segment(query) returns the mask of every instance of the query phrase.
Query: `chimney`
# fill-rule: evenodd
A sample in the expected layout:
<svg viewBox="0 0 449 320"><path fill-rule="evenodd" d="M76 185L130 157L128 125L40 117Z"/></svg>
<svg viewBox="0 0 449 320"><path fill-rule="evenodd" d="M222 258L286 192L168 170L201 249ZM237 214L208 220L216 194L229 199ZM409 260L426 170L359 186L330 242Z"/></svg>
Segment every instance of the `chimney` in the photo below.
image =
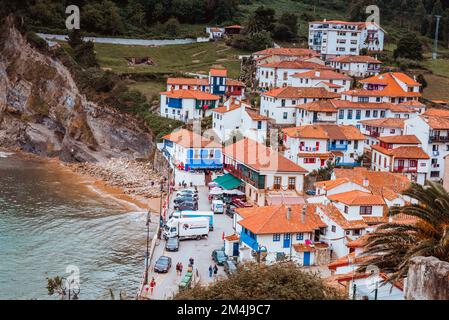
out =
<svg viewBox="0 0 449 320"><path fill-rule="evenodd" d="M306 215L307 206L305 204L302 208L301 217L301 221L303 225L305 223Z"/></svg>
<svg viewBox="0 0 449 320"><path fill-rule="evenodd" d="M287 207L286 215L286 219L289 221L291 218L291 207Z"/></svg>
<svg viewBox="0 0 449 320"><path fill-rule="evenodd" d="M369 187L369 181L367 177L366 176L363 180L363 187Z"/></svg>

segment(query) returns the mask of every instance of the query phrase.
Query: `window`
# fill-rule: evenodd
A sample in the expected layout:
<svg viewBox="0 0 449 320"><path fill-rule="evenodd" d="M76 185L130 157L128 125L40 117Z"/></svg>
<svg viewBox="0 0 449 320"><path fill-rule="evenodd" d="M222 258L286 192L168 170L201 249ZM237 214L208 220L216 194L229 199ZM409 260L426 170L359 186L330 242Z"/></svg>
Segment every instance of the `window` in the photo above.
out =
<svg viewBox="0 0 449 320"><path fill-rule="evenodd" d="M352 115L353 111L352 110L348 110L347 118L350 119L352 119Z"/></svg>
<svg viewBox="0 0 449 320"><path fill-rule="evenodd" d="M370 116L370 110L366 110L365 115L366 118L369 118Z"/></svg>
<svg viewBox="0 0 449 320"><path fill-rule="evenodd" d="M288 74L289 73L285 72L283 74L283 80L286 80L284 81L288 80Z"/></svg>
<svg viewBox="0 0 449 320"><path fill-rule="evenodd" d="M346 213L347 214L349 210L349 208L350 207L346 206L344 208L344 213Z"/></svg>
<svg viewBox="0 0 449 320"><path fill-rule="evenodd" d="M300 241L304 239L304 234L302 233L297 233L296 236L296 240Z"/></svg>
<svg viewBox="0 0 449 320"><path fill-rule="evenodd" d="M199 159L200 157L200 150L194 150L194 159Z"/></svg>
<svg viewBox="0 0 449 320"><path fill-rule="evenodd" d="M285 121L288 117L288 114L289 113L285 112L283 114L283 118Z"/></svg>
<svg viewBox="0 0 449 320"><path fill-rule="evenodd" d="M386 113L385 112L383 109L380 113L380 117L383 118L384 118Z"/></svg>
<svg viewBox="0 0 449 320"><path fill-rule="evenodd" d="M360 209L360 215L371 215L372 213L372 206L361 206Z"/></svg>
<svg viewBox="0 0 449 320"><path fill-rule="evenodd" d="M258 120L257 125L258 130L262 129L262 121L259 121Z"/></svg>
<svg viewBox="0 0 449 320"><path fill-rule="evenodd" d="M279 242L281 237L280 234L273 234L273 242Z"/></svg>
<svg viewBox="0 0 449 320"><path fill-rule="evenodd" d="M304 158L304 164L312 164L316 163L316 158Z"/></svg>
<svg viewBox="0 0 449 320"><path fill-rule="evenodd" d="M344 110L339 110L339 119L344 119Z"/></svg>
<svg viewBox="0 0 449 320"><path fill-rule="evenodd" d="M361 234L361 230L360 229L357 229L353 230L353 235L355 236L359 236Z"/></svg>
<svg viewBox="0 0 449 320"><path fill-rule="evenodd" d="M288 180L288 190L295 190L296 188L296 177L289 177Z"/></svg>
<svg viewBox="0 0 449 320"><path fill-rule="evenodd" d="M275 190L279 190L281 187L281 177L275 176L274 178L274 182L273 187Z"/></svg>
<svg viewBox="0 0 449 320"><path fill-rule="evenodd" d="M373 117L376 117L374 118L378 117L378 112L379 111L375 110L373 112Z"/></svg>
<svg viewBox="0 0 449 320"><path fill-rule="evenodd" d="M286 101L287 100L283 99L281 101L281 106L284 107L285 107L286 103Z"/></svg>
<svg viewBox="0 0 449 320"><path fill-rule="evenodd" d="M358 148L358 140L355 140L354 143L354 149L357 150Z"/></svg>
<svg viewBox="0 0 449 320"><path fill-rule="evenodd" d="M331 230L334 234L336 231L336 226L334 225L332 225Z"/></svg>
<svg viewBox="0 0 449 320"><path fill-rule="evenodd" d="M359 120L361 119L361 110L356 110L356 119Z"/></svg>

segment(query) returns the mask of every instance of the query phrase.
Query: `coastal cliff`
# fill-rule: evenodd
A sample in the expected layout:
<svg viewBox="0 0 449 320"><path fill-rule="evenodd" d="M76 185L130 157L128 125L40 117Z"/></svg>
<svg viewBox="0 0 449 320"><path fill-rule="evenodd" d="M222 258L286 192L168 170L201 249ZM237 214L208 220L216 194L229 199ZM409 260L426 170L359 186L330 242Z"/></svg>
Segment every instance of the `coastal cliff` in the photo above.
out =
<svg viewBox="0 0 449 320"><path fill-rule="evenodd" d="M14 148L44 156L57 157L66 162L101 162L112 158L147 159L151 157L154 149L152 133L132 117L107 106L100 106L88 100L79 90L69 70L59 61L41 53L30 45L19 31L13 26L12 19L6 19L6 23L0 27L0 147Z"/></svg>

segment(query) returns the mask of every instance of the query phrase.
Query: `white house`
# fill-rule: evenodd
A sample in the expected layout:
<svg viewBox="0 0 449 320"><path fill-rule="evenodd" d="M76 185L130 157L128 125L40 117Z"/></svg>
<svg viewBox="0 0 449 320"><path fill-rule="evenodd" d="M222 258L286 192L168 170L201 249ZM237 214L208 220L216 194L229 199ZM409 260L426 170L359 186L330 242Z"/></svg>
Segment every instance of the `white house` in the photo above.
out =
<svg viewBox="0 0 449 320"><path fill-rule="evenodd" d="M337 100L318 100L320 101L311 102L296 106L297 109L296 126L300 126L310 124L336 124L337 120L337 109L334 103Z"/></svg>
<svg viewBox="0 0 449 320"><path fill-rule="evenodd" d="M363 120L358 122L361 124L361 132L365 135L366 139L366 146L369 147L379 143L379 137L398 136L403 135L404 129L405 118L379 118L381 119Z"/></svg>
<svg viewBox="0 0 449 320"><path fill-rule="evenodd" d="M317 251L321 248L327 249L327 246L319 242L320 229L327 227L315 213L315 206L297 205L285 206L287 205L278 205L276 206L266 206L258 208L242 209L236 209L238 215L241 216L237 222L240 226L240 235L241 246L251 249L256 260L260 258L261 262L271 263L291 258L295 262L302 266L310 266L316 264L316 259Z"/></svg>
<svg viewBox="0 0 449 320"><path fill-rule="evenodd" d="M370 76L374 76L379 74L381 70L381 66L382 62L370 56L343 56L339 57L332 58L327 61L328 65L342 73L346 74L353 77L358 77L362 78Z"/></svg>
<svg viewBox="0 0 449 320"><path fill-rule="evenodd" d="M344 126L332 124L317 124L313 125L304 125L297 127L283 129L284 136L285 156L310 172L326 166L328 159L340 166L353 166L357 164L357 158L363 154L365 138L358 129L353 126Z"/></svg>
<svg viewBox="0 0 449 320"><path fill-rule="evenodd" d="M277 88L261 94L260 105L260 114L268 117L274 120L275 123L279 125L295 125L297 120L297 106L310 102L322 100L327 100L341 97L339 94L330 92L323 88L316 88L283 87L285 88Z"/></svg>
<svg viewBox="0 0 449 320"><path fill-rule="evenodd" d="M344 91L348 91L351 87L352 80L349 76L330 70L314 70L305 72L296 73L291 76L291 86L296 87L315 87L319 85L325 88L329 88L328 90L332 92L340 93Z"/></svg>
<svg viewBox="0 0 449 320"><path fill-rule="evenodd" d="M404 134L409 135L413 134L420 140L422 148L426 154L430 157L430 166L428 169L427 179L436 181L440 181L443 177L445 169L445 163L444 159L449 153L449 118L422 115L420 116L406 120L405 125Z"/></svg>
<svg viewBox="0 0 449 320"><path fill-rule="evenodd" d="M177 120L185 122L193 120L198 120L211 114L211 110L218 106L218 104L220 97L207 92L195 90L186 90L183 89L179 90L174 90L160 93L160 115L163 117Z"/></svg>
<svg viewBox="0 0 449 320"><path fill-rule="evenodd" d="M268 63L262 64L257 66L256 73L256 78L259 88L264 90L268 90L279 87L292 86L292 80L291 76L296 73L301 73L313 70L329 70L332 68L318 63L310 62L299 60L290 61L285 59L284 61Z"/></svg>
<svg viewBox="0 0 449 320"><path fill-rule="evenodd" d="M278 152L266 146L251 139L245 138L233 144L226 146L223 151L224 157L224 170L244 182L245 193L248 201L259 206L264 206L268 204L275 204L283 199L289 199L290 203L303 203L303 194L304 176L308 171L283 156Z"/></svg>
<svg viewBox="0 0 449 320"><path fill-rule="evenodd" d="M205 174L215 170L222 170L223 166L222 161L223 160L221 144L201 136L191 131L184 129L180 129L169 134L163 137L163 146L162 151L165 156L174 170L174 176L175 184L180 184L184 183L201 186L205 184Z"/></svg>
<svg viewBox="0 0 449 320"><path fill-rule="evenodd" d="M346 100L354 102L373 103L382 103L384 102L398 104L408 101L417 100L421 95L420 90L421 84L412 78L403 73L397 72L389 72L358 81L363 85L363 89L356 89L347 91L342 93L342 100Z"/></svg>
<svg viewBox="0 0 449 320"><path fill-rule="evenodd" d="M363 22L329 21L314 21L309 23L309 48L320 54L323 59L327 59L339 56L354 55L356 56L360 54L360 50L365 48L371 51L382 51L384 43L384 30L374 23Z"/></svg>
<svg viewBox="0 0 449 320"><path fill-rule="evenodd" d="M259 113L251 108L251 106L235 99L230 99L224 103L224 106L217 108L212 111L212 128L222 142L227 141L234 136L243 136L257 141L263 143L267 140L267 123L269 118L259 114Z"/></svg>
<svg viewBox="0 0 449 320"><path fill-rule="evenodd" d="M253 59L256 61L256 65L285 61L289 61L300 60L308 62L314 62L323 65L326 63L317 57L320 56L314 51L309 49L299 48L268 48L263 50L256 52L252 54Z"/></svg>

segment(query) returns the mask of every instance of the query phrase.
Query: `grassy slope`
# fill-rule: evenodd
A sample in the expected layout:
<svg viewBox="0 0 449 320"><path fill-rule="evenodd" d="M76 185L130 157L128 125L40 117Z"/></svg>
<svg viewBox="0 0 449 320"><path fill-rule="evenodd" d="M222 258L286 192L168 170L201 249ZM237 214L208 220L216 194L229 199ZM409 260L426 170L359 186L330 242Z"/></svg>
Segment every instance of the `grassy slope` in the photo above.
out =
<svg viewBox="0 0 449 320"><path fill-rule="evenodd" d="M228 47L222 42L208 42L206 43L199 43L180 45L154 47L136 46L130 46L106 44L95 44L95 48L99 62L102 67L107 67L118 73L160 73L164 74L182 72L207 72L211 66L217 64L222 65L228 69L230 77L238 77L240 70L240 62L237 55L248 54L248 52L238 50ZM127 65L126 57L144 57L149 56L155 63L153 66L133 66L131 67Z"/></svg>

